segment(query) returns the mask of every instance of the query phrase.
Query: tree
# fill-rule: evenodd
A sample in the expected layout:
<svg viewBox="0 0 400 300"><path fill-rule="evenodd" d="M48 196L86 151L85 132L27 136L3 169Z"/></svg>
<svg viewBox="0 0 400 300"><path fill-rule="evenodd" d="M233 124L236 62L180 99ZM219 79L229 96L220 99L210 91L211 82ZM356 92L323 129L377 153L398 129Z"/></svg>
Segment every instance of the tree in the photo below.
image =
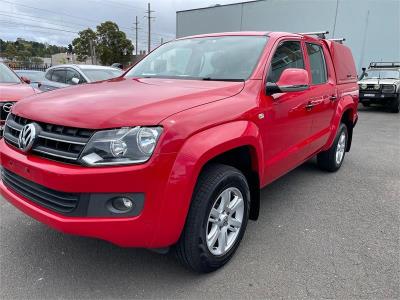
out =
<svg viewBox="0 0 400 300"><path fill-rule="evenodd" d="M5 54L7 59L12 60L16 57L17 53L17 50L13 43L8 43L5 49Z"/></svg>
<svg viewBox="0 0 400 300"><path fill-rule="evenodd" d="M39 57L34 57L31 59L31 63L32 63L36 65L41 65L45 62Z"/></svg>
<svg viewBox="0 0 400 300"><path fill-rule="evenodd" d="M77 55L78 60L81 61L86 61L89 56L91 55L90 50L90 42L91 40L93 44L95 47L97 37L95 32L91 29L89 28L79 32L79 37L74 39L72 42L73 48L74 46L74 51Z"/></svg>
<svg viewBox="0 0 400 300"><path fill-rule="evenodd" d="M119 63L126 64L130 62L134 47L131 41L127 38L125 33L119 30L118 24L108 21L97 26L97 41L96 52L102 64L106 65L110 65L117 62Z"/></svg>
<svg viewBox="0 0 400 300"><path fill-rule="evenodd" d="M74 52L72 44L69 44L67 48L67 53L69 54L73 54Z"/></svg>

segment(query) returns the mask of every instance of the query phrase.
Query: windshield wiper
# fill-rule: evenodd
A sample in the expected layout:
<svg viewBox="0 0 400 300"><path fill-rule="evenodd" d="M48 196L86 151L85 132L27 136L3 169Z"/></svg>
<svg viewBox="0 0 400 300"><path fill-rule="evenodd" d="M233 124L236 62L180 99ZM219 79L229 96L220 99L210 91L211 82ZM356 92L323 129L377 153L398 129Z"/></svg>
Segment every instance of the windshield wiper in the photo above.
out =
<svg viewBox="0 0 400 300"><path fill-rule="evenodd" d="M207 77L203 77L205 78L201 78L201 80L208 81L221 81L238 82L243 82L246 80L242 79L238 79L222 78L217 78Z"/></svg>

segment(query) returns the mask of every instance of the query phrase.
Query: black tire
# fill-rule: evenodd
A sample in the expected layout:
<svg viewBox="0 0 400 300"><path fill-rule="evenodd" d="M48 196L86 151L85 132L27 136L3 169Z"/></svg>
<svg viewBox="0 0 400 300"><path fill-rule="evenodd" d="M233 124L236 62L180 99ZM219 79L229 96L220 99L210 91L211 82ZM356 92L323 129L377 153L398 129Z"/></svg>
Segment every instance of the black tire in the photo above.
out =
<svg viewBox="0 0 400 300"><path fill-rule="evenodd" d="M238 247L245 232L249 216L250 206L250 193L248 184L244 175L238 170L230 166L219 164L213 164L206 167L200 175L193 195L191 204L184 229L178 242L174 247L175 254L179 261L186 267L200 273L206 273L214 271L226 264L232 258ZM236 239L231 248L223 255L218 256L211 253L207 245L206 237L208 220L211 210L215 204L218 197L223 191L230 187L237 188L241 193L244 201L244 213L241 227Z"/></svg>
<svg viewBox="0 0 400 300"><path fill-rule="evenodd" d="M397 99L393 100L391 107L391 112L394 113L399 113L400 109L400 95Z"/></svg>
<svg viewBox="0 0 400 300"><path fill-rule="evenodd" d="M347 149L348 141L348 131L347 126L343 123L341 123L338 130L337 135L331 147L331 148L326 151L322 152L317 155L317 161L319 168L326 171L333 172L337 171L341 166L344 160L345 154L345 150L341 160L339 164L336 160L336 152L338 145L340 136L341 136L343 132L345 135L345 149Z"/></svg>

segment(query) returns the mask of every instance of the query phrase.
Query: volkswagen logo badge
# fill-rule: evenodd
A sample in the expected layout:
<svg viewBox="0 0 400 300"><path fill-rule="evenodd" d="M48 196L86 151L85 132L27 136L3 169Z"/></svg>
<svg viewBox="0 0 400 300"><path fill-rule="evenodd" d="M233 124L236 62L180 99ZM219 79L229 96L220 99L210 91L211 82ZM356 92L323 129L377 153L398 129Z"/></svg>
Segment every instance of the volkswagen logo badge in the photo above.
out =
<svg viewBox="0 0 400 300"><path fill-rule="evenodd" d="M4 112L9 113L10 113L13 105L13 103L6 103L2 106L4 107L2 108Z"/></svg>
<svg viewBox="0 0 400 300"><path fill-rule="evenodd" d="M22 151L27 152L31 150L38 134L39 129L38 125L34 123L30 123L30 124L25 125L20 132L18 141L19 143L19 147Z"/></svg>

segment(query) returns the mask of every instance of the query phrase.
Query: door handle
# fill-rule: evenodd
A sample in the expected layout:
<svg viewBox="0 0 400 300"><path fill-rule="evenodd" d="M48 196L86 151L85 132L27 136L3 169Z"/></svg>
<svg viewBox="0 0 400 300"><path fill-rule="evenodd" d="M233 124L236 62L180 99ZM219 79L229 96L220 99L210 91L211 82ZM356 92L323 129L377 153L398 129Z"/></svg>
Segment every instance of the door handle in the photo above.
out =
<svg viewBox="0 0 400 300"><path fill-rule="evenodd" d="M311 109L316 105L311 102L313 101L309 101L306 105L305 107L307 111L313 110Z"/></svg>
<svg viewBox="0 0 400 300"><path fill-rule="evenodd" d="M337 96L336 95L332 95L328 98L332 101L336 101L337 100Z"/></svg>

